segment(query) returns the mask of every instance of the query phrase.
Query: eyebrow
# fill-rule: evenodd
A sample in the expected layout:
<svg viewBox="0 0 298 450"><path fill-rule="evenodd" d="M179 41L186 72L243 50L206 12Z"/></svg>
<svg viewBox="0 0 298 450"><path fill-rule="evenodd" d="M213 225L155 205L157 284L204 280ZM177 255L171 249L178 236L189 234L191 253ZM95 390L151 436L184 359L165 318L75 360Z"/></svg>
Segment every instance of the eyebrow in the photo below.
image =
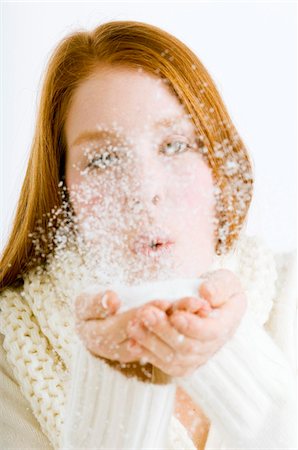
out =
<svg viewBox="0 0 298 450"><path fill-rule="evenodd" d="M115 132L111 130L98 130L88 131L88 130L81 133L74 141L71 145L71 147L79 145L87 141L94 140L99 140L104 138L113 137L119 137L119 133ZM178 116L162 118L154 123L153 126L156 129L160 129L169 127L173 125L181 122L185 117L180 115Z"/></svg>

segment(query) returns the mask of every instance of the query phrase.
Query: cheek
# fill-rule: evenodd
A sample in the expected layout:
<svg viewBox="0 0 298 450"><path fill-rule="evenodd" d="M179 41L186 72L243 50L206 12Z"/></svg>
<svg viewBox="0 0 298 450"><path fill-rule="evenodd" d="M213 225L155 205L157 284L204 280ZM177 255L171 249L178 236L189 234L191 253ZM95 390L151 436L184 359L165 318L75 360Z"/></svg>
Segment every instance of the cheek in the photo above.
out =
<svg viewBox="0 0 298 450"><path fill-rule="evenodd" d="M65 176L67 188L68 188L70 199L74 208L76 214L80 213L82 209L89 209L94 205L102 202L102 197L103 191L102 186L97 185L99 181L95 182L95 177L91 176L87 176L82 174L83 166L81 160L74 160L67 156L66 161Z"/></svg>
<svg viewBox="0 0 298 450"><path fill-rule="evenodd" d="M66 182L69 192L70 199L77 215L83 212L89 214L90 214L95 207L99 207L102 205L105 194L105 189L103 185L99 185L98 181L92 181L92 179L87 180L83 177L77 174L73 176L66 177Z"/></svg>
<svg viewBox="0 0 298 450"><path fill-rule="evenodd" d="M199 166L189 170L187 176L183 182L179 184L179 188L176 193L179 200L189 212L207 213L211 212L214 207L215 200L213 192L214 185L211 170L204 164L200 164Z"/></svg>

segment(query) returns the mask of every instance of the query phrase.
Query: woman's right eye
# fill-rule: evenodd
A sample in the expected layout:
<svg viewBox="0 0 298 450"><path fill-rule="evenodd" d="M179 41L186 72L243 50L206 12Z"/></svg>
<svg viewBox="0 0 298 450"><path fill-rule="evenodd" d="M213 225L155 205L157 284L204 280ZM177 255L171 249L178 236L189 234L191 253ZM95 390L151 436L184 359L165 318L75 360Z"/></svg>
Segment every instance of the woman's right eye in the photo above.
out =
<svg viewBox="0 0 298 450"><path fill-rule="evenodd" d="M119 159L116 153L112 153L107 151L102 152L104 153L98 154L97 154L91 158L90 162L87 164L87 168L92 168L90 169L96 168L105 169L119 162Z"/></svg>

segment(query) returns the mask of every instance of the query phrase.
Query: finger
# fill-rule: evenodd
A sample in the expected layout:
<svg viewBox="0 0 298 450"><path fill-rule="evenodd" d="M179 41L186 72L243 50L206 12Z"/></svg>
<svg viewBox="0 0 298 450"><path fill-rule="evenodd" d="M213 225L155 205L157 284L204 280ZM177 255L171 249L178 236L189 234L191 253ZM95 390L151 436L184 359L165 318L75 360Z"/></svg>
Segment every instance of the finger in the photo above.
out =
<svg viewBox="0 0 298 450"><path fill-rule="evenodd" d="M143 305L152 305L157 307L164 311L167 311L171 306L172 302L168 300L152 300L148 302Z"/></svg>
<svg viewBox="0 0 298 450"><path fill-rule="evenodd" d="M75 303L75 310L78 320L103 319L109 315L115 314L115 313L120 306L121 302L118 296L114 291L110 290L106 290L106 291L95 294L84 293L84 292L77 296Z"/></svg>
<svg viewBox="0 0 298 450"><path fill-rule="evenodd" d="M142 351L142 355L140 358L140 364L143 365L149 363L156 367L165 373L171 376L184 376L191 375L195 370L201 363L201 359L197 358L196 360L191 362L187 365L183 366L180 363L176 364L172 362L169 364L162 359L157 356L147 349L140 345Z"/></svg>
<svg viewBox="0 0 298 450"><path fill-rule="evenodd" d="M138 336L134 338L130 338L127 342L127 346L129 353L138 356L142 355L144 348L150 351L154 356L158 358L162 361L166 361L168 363L181 365L181 367L187 367L197 363L199 357L204 361L214 354L219 348L218 341L206 341L200 345L201 349L199 353L194 355L189 352L183 355L176 354L172 357L171 351L165 356L154 348L154 346L147 345L146 341L139 338Z"/></svg>
<svg viewBox="0 0 298 450"><path fill-rule="evenodd" d="M111 350L108 346L105 347L101 346L100 349L94 347L87 349L95 356L99 356L110 361L118 361L122 364L121 369L126 368L125 364L133 363L134 362L138 362L140 357L142 356L142 350L135 340L133 343L131 338L126 340L119 344Z"/></svg>
<svg viewBox="0 0 298 450"><path fill-rule="evenodd" d="M136 317L140 319L147 329L153 333L153 337L155 334L157 339L152 338L153 341L158 343L162 342L167 345L167 347L163 347L164 351L170 347L173 352L179 354L199 354L200 350L200 342L195 341L192 339L187 337L179 332L170 322L168 316L153 306L149 306L141 309L137 312ZM167 353L164 357L168 356Z"/></svg>
<svg viewBox="0 0 298 450"><path fill-rule="evenodd" d="M166 373L166 366L164 362L150 351L141 345L140 344L136 344L135 346L136 350L138 348L142 355L139 359L140 364L143 365L150 363L153 365Z"/></svg>
<svg viewBox="0 0 298 450"><path fill-rule="evenodd" d="M128 337L127 339L120 344L119 345L119 349L118 351L119 355L118 360L121 362L125 363L138 362L140 357L143 355L142 349L137 342L137 341Z"/></svg>
<svg viewBox="0 0 298 450"><path fill-rule="evenodd" d="M186 310L193 313L197 312L202 309L209 310L211 309L209 303L204 299L196 297L184 297L172 303L171 308L167 309L167 314L171 314L175 311L179 309L180 310Z"/></svg>
<svg viewBox="0 0 298 450"><path fill-rule="evenodd" d="M197 315L186 312L179 312L175 312L169 319L175 328L179 331L187 336L201 341L204 343L207 341L218 339L219 335L219 324L210 319L206 318L201 318Z"/></svg>
<svg viewBox="0 0 298 450"><path fill-rule="evenodd" d="M104 322L109 319L103 320L94 320L82 321L76 324L76 329L80 338L88 350L94 354L114 360L119 360L120 356L121 346L128 338L127 333L122 330L124 329L118 331L118 326L114 326L104 327L103 321ZM110 332L106 331L110 329Z"/></svg>
<svg viewBox="0 0 298 450"><path fill-rule="evenodd" d="M175 326L178 331L185 334L188 337L205 341L218 339L223 340L228 339L238 326L246 308L247 303L245 294L241 293L230 297L229 301L219 308L214 309L212 313L207 317L201 318L196 315L181 311L176 311L170 318L171 323ZM185 319L184 323L181 319Z"/></svg>
<svg viewBox="0 0 298 450"><path fill-rule="evenodd" d="M110 316L105 319L93 320L94 319L80 321L76 321L76 330L78 334L86 344L90 343L90 345L97 346L108 345L119 344L128 338L126 330L127 323L135 314L136 310L135 308L120 314L111 316Z"/></svg>
<svg viewBox="0 0 298 450"><path fill-rule="evenodd" d="M156 306L158 308L167 313L171 309L173 301L169 300L150 300L150 301L141 306L141 308L140 309L147 306L148 305Z"/></svg>
<svg viewBox="0 0 298 450"><path fill-rule="evenodd" d="M225 269L221 269L211 272L207 272L206 274L201 276L204 280L200 285L198 289L199 295L208 300L212 307L216 307L220 306L228 300L232 296L241 292L243 288L239 279L232 271Z"/></svg>
<svg viewBox="0 0 298 450"><path fill-rule="evenodd" d="M170 362L174 357L175 352L173 348L172 348L144 326L141 321L136 321L128 323L127 332L129 337L135 340L144 347L160 358Z"/></svg>

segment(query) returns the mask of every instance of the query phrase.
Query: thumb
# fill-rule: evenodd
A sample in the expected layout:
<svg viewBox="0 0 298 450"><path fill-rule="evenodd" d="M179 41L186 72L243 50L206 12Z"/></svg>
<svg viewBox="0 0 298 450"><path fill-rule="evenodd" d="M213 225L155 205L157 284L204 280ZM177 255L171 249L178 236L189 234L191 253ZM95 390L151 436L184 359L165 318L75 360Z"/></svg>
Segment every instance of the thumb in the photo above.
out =
<svg viewBox="0 0 298 450"><path fill-rule="evenodd" d="M76 297L75 304L75 311L78 319L82 320L99 319L103 319L110 315L114 315L121 305L121 301L115 291L110 290L106 290L95 294L91 294L87 292L83 292Z"/></svg>
<svg viewBox="0 0 298 450"><path fill-rule="evenodd" d="M203 281L199 287L199 295L206 299L212 307L219 307L226 303L232 296L241 292L242 288L240 280L233 272L227 269L219 269L212 272L208 272L202 275Z"/></svg>

